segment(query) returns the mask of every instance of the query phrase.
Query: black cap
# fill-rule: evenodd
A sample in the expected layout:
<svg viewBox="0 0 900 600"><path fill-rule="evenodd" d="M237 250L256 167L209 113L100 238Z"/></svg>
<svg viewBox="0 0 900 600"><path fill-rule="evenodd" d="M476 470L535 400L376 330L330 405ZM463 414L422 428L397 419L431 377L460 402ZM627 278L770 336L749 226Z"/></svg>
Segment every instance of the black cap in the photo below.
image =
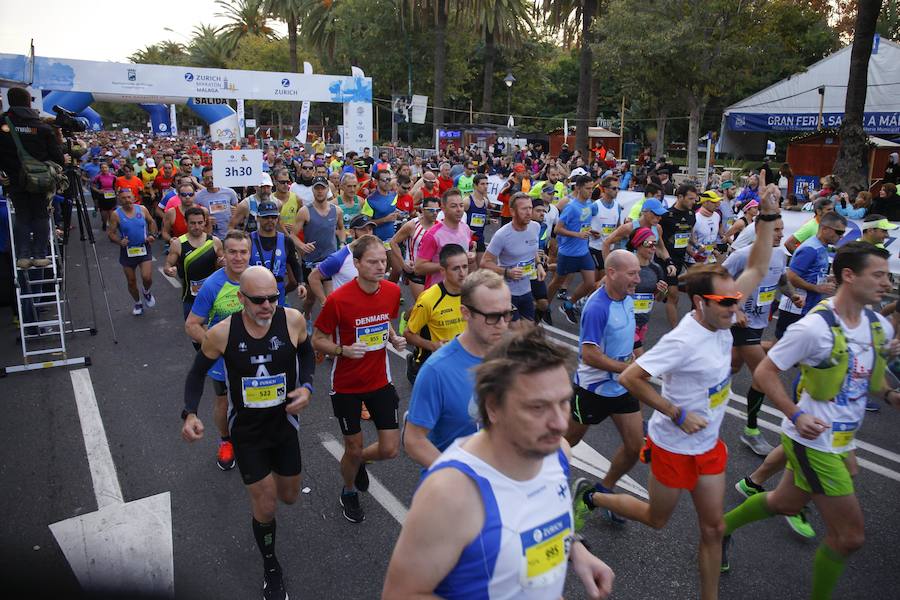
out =
<svg viewBox="0 0 900 600"><path fill-rule="evenodd" d="M319 185L326 187L329 187L329 183L326 177L322 176L317 176L313 178L312 187Z"/></svg>
<svg viewBox="0 0 900 600"><path fill-rule="evenodd" d="M269 201L266 201L259 204L258 209L258 216L263 217L275 216L276 217L280 215L280 212L277 205L273 202Z"/></svg>
<svg viewBox="0 0 900 600"><path fill-rule="evenodd" d="M352 229L359 229L370 225L374 226L371 220L367 215L361 214L357 214L349 223L349 227Z"/></svg>

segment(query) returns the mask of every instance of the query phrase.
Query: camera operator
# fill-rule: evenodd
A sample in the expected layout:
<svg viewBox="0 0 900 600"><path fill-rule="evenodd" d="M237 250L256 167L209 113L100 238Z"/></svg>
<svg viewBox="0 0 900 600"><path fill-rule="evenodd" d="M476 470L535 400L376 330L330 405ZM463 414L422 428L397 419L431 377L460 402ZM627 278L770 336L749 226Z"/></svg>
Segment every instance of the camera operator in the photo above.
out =
<svg viewBox="0 0 900 600"><path fill-rule="evenodd" d="M48 266L51 262L46 258L49 245L49 231L48 208L51 195L39 195L28 193L20 179L21 166L10 127L5 121L6 116L12 122L24 148L31 156L40 161L52 160L62 165L64 161L63 148L53 127L42 120L38 112L30 107L31 97L26 88L14 87L7 91L8 111L0 116L0 170L5 172L2 183L15 208L14 239L17 256L16 267L23 268Z"/></svg>

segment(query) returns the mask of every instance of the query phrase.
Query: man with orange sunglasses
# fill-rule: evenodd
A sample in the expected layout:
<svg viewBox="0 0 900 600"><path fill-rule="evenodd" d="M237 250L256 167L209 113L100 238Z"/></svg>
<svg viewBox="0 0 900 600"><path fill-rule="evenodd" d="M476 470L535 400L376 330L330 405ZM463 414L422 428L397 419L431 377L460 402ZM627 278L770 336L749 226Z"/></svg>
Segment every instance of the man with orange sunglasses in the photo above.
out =
<svg viewBox="0 0 900 600"><path fill-rule="evenodd" d="M768 272L780 194L776 186L770 184L761 203L756 227L757 236L742 274L736 279L721 265L697 265L685 274L685 288L694 310L681 319L679 325L621 373L618 380L632 395L655 410L648 424L647 443L642 452L642 460L650 463L649 503L630 496L593 488L585 479L576 480L573 500L577 523L578 513L598 507L610 510L622 517L639 521L657 529L666 525L684 489L691 493L700 526L700 549L699 556L701 599L710 600L718 597L722 537L724 530L723 511L727 450L719 435L731 389L732 322L744 299L754 292ZM662 391L658 393L649 380L652 376L662 379Z"/></svg>

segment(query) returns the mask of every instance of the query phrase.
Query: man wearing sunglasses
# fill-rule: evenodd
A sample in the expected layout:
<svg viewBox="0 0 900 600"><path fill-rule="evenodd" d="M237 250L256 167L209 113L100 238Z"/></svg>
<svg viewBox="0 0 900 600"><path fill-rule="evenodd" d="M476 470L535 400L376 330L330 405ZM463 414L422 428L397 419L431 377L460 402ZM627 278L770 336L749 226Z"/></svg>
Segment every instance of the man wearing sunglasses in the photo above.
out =
<svg viewBox="0 0 900 600"><path fill-rule="evenodd" d="M828 278L829 266L829 247L837 243L845 233L847 225L847 219L835 212L829 212L821 216L816 234L806 240L795 250L787 271L788 282L795 288L804 301L800 308L788 297L782 297L778 307L779 311L775 333L776 339L781 339L789 326L798 321L817 305L822 298L835 292L835 284Z"/></svg>
<svg viewBox="0 0 900 600"><path fill-rule="evenodd" d="M697 265L685 275L685 288L694 308L676 327L620 374L617 380L626 390L655 411L648 424L647 443L642 452L645 462L650 462L649 503L625 494L612 494L607 490L592 487L584 480L576 481L575 503L582 502L590 509L600 507L658 529L668 522L684 490L690 491L698 517L700 533L700 586L702 599L717 598L720 567L727 451L719 436L731 389L732 320L744 298L755 291L767 273L772 251L773 232L778 218L778 188L772 184L766 191L757 223L757 235L744 270L736 281L722 265ZM662 378L662 390L658 393L649 381L652 376Z"/></svg>
<svg viewBox="0 0 900 600"><path fill-rule="evenodd" d="M166 243L171 243L173 238L177 238L188 233L188 228L184 212L196 205L194 201L196 192L191 184L184 180L178 186L177 195L178 203L166 209L163 220L162 237ZM206 220L205 229L207 233L212 233L212 224L208 210L204 207L198 206L205 216Z"/></svg>
<svg viewBox="0 0 900 600"><path fill-rule="evenodd" d="M303 300L306 296L306 291L302 284L303 274L294 246L283 232L278 231L279 213L277 205L271 201L260 204L259 211L259 229L251 234L251 265L262 266L270 270L275 277L280 295L278 302L279 306L286 306L285 295L289 283L297 288L299 300Z"/></svg>
<svg viewBox="0 0 900 600"><path fill-rule="evenodd" d="M390 256L392 267L398 273L402 272L404 281L408 286L413 298L418 298L424 289L426 279L424 275L415 274L415 264L421 242L426 233L435 225L437 217L440 211L440 199L432 197L426 197L422 203L421 215L406 222L397 232L391 240L391 252ZM404 259L404 245L406 258Z"/></svg>
<svg viewBox="0 0 900 600"><path fill-rule="evenodd" d="M308 158L304 158L299 164L298 176L296 180L289 185L289 191L293 193L302 203L302 205L310 205L313 201L313 180L315 176L315 167L313 161Z"/></svg>
<svg viewBox="0 0 900 600"><path fill-rule="evenodd" d="M263 559L264 575L264 598L284 600L288 597L284 589L281 567L275 553L276 509L279 500L286 505L295 504L300 492L301 457L298 436L300 412L308 406L311 399L315 359L307 334L306 321L299 311L275 305L279 295L275 278L266 268L254 265L241 274L237 296L243 309L221 321L207 332L185 383L182 437L189 443L203 438L203 424L197 415L206 373L218 359L226 364L230 398L229 430L242 479L250 497L253 535Z"/></svg>

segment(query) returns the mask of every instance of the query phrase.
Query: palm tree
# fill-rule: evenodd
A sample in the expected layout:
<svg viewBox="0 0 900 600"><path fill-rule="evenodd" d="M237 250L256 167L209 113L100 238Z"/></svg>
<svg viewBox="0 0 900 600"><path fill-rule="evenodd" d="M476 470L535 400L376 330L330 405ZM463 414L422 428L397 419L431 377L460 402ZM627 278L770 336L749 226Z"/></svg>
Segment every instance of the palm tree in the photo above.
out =
<svg viewBox="0 0 900 600"><path fill-rule="evenodd" d="M263 5L263 11L278 20L284 21L287 27L288 35L290 66L290 71L294 72L298 72L299 68L297 47L298 41L298 24L300 16L304 13L304 5L309 3L305 0L264 0Z"/></svg>
<svg viewBox="0 0 900 600"><path fill-rule="evenodd" d="M183 66L190 64L190 58L187 53L185 46L180 43L172 41L164 41L159 43L150 45L133 53L127 59L133 63L148 64L175 65Z"/></svg>
<svg viewBox="0 0 900 600"><path fill-rule="evenodd" d="M473 23L479 24L484 44L483 85L481 112L486 115L492 112L493 89L496 57L498 44L503 48L511 48L517 46L527 37L535 33L531 15L533 4L527 0L481 0L471 3L465 17Z"/></svg>
<svg viewBox="0 0 900 600"><path fill-rule="evenodd" d="M204 24L194 27L193 38L188 48L191 61L194 65L215 68L226 68L230 53L226 40L220 33L220 28Z"/></svg>
<svg viewBox="0 0 900 600"><path fill-rule="evenodd" d="M868 139L863 128L863 121L867 92L868 67L873 45L876 25L881 8L881 0L859 0L850 59L850 68L845 103L845 111L839 132L841 143L839 154L833 169L834 174L841 188L853 197L860 191L867 189L867 149Z"/></svg>
<svg viewBox="0 0 900 600"><path fill-rule="evenodd" d="M275 31L267 25L268 15L263 9L264 0L216 0L216 4L222 7L224 11L215 15L226 18L229 22L221 27L221 34L229 51L233 51L242 37L252 35L271 39L275 39Z"/></svg>

